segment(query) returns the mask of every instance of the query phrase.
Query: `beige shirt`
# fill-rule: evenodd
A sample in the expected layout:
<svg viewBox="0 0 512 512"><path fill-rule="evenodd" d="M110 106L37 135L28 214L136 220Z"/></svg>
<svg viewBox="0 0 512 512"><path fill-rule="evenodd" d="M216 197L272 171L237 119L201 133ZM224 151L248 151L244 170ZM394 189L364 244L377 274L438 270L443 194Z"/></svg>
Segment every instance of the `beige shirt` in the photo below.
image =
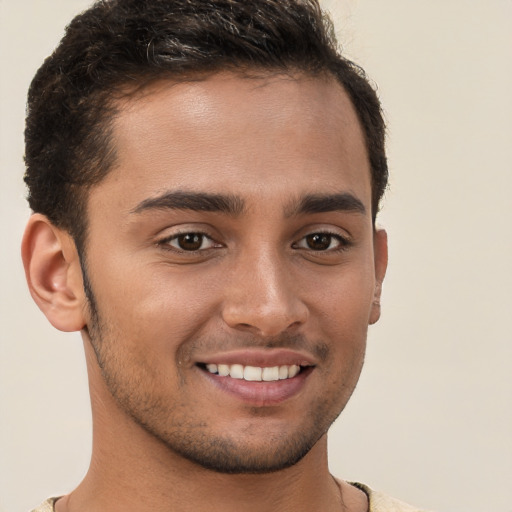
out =
<svg viewBox="0 0 512 512"><path fill-rule="evenodd" d="M355 483L351 484L355 486L367 494L369 503L369 512L427 512L422 510L390 497L382 493L372 490L363 484ZM59 498L50 498L31 512L54 512L54 503Z"/></svg>

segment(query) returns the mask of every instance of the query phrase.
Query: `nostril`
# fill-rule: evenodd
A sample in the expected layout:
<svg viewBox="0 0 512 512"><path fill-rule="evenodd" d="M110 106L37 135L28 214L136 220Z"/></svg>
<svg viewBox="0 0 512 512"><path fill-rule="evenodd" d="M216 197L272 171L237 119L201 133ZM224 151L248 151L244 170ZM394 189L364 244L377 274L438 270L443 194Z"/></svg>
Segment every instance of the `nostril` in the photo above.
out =
<svg viewBox="0 0 512 512"><path fill-rule="evenodd" d="M290 330L295 330L306 322L308 315L308 309L305 303L298 297L290 293L286 296L265 300L247 295L244 300L235 300L232 294L225 302L222 309L222 318L227 325L232 328L266 337L278 335Z"/></svg>

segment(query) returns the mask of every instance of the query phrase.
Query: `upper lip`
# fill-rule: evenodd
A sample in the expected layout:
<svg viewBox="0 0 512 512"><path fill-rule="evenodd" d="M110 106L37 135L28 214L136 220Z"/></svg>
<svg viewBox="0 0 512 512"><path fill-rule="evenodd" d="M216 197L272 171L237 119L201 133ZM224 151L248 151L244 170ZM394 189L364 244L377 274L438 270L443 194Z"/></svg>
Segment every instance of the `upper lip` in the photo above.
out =
<svg viewBox="0 0 512 512"><path fill-rule="evenodd" d="M195 362L205 364L240 364L245 366L268 367L287 365L314 366L315 361L311 354L288 349L267 349L265 350L246 349L242 350L235 350L212 354L197 358Z"/></svg>

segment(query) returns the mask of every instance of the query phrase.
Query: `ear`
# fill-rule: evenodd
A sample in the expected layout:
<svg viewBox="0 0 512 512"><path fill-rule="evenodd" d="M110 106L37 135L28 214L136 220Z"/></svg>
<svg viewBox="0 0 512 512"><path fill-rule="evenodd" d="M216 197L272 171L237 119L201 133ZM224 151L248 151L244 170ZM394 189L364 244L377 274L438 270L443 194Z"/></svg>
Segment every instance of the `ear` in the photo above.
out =
<svg viewBox="0 0 512 512"><path fill-rule="evenodd" d="M369 324L373 324L376 323L380 317L381 311L380 301L381 299L382 285L386 272L388 261L388 247L387 234L385 230L376 228L374 234L374 251L375 273L375 287L373 300L371 308Z"/></svg>
<svg viewBox="0 0 512 512"><path fill-rule="evenodd" d="M74 242L68 233L56 227L44 216L40 214L33 214L29 220L24 235L22 243L22 257L27 281L30 292L35 302L53 326L62 331L68 332L81 330L85 324L84 314L86 302L79 259Z"/></svg>

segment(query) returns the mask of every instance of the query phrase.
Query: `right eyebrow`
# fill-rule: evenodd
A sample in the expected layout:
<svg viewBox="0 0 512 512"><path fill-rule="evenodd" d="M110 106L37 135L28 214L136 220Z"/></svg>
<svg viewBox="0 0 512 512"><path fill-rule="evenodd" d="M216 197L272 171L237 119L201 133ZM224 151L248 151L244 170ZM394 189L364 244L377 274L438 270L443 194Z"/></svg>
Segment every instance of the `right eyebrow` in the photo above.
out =
<svg viewBox="0 0 512 512"><path fill-rule="evenodd" d="M158 196L145 199L129 212L135 214L139 214L149 210L187 210L207 212L218 212L227 214L233 216L239 216L245 209L245 202L240 198L233 195L202 193L204 192L174 191L168 191Z"/></svg>

